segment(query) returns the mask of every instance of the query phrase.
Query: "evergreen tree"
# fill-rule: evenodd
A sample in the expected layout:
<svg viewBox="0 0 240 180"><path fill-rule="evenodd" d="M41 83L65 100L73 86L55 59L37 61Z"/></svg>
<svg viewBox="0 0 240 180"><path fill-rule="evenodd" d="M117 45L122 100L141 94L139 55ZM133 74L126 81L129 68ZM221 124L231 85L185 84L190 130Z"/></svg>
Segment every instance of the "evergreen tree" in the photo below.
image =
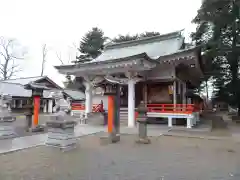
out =
<svg viewBox="0 0 240 180"><path fill-rule="evenodd" d="M146 32L140 34L130 35L129 34L125 35L118 35L118 37L116 37L113 39L111 40L116 43L125 42L129 41L136 40L147 37L153 37L161 34L158 32L152 32L154 31L150 32L146 31Z"/></svg>
<svg viewBox="0 0 240 180"><path fill-rule="evenodd" d="M108 38L104 36L104 32L100 29L96 27L93 28L85 34L80 43L80 47L78 49L81 54L77 57L76 56L77 61L75 61L76 65L78 63L84 63L92 60L99 56L102 52L104 45L104 44ZM77 89L83 92L85 91L84 81L83 77L76 77L72 80L70 76L67 76L66 87L72 89Z"/></svg>
<svg viewBox="0 0 240 180"><path fill-rule="evenodd" d="M202 45L207 65L208 74L204 78L213 78L215 83L213 83L215 90L214 94L217 98L236 106L240 107L240 92L239 69L239 62L240 52L238 46L240 42L240 38L239 34L240 30L240 24L239 9L240 7L237 0L207 0L209 1L204 1L196 17L196 18L192 21L198 25L197 31L192 36L196 43Z"/></svg>
<svg viewBox="0 0 240 180"><path fill-rule="evenodd" d="M80 43L80 47L78 49L81 54L80 56L76 57L77 59L77 63L81 62L82 63L89 61L96 58L97 57L101 54L104 47L104 44L107 39L104 35L104 32L100 29L96 27L95 27L85 34Z"/></svg>
<svg viewBox="0 0 240 180"><path fill-rule="evenodd" d="M138 34L134 35L130 35L129 34L125 35L118 35L118 37L116 37L113 39L111 40L116 43L117 43L129 41L136 40L139 38Z"/></svg>

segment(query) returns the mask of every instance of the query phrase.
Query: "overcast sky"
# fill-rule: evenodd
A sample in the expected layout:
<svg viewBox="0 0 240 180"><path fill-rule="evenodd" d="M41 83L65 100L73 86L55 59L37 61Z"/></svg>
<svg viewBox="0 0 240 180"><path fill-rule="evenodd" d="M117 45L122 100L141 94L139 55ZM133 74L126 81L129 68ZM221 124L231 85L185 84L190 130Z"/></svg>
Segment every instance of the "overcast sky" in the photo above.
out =
<svg viewBox="0 0 240 180"><path fill-rule="evenodd" d="M17 77L38 76L41 72L41 48L42 44L46 43L49 51L47 57L47 61L44 75L47 75L59 84L62 85L63 78L52 66L61 64L56 56L56 52L61 55L63 60L67 64L69 60L74 60L76 53L74 46L78 46L81 38L85 33L93 27L99 27L104 31L105 35L111 38L120 34L129 34L140 33L146 31L157 31L161 33L166 33L177 30L184 29L187 37L190 32L194 31L195 27L191 22L201 4L201 0L123 0L119 1L115 0L0 0L0 36L4 36L17 39L21 44L27 47L28 51L25 61L21 63L23 70Z"/></svg>

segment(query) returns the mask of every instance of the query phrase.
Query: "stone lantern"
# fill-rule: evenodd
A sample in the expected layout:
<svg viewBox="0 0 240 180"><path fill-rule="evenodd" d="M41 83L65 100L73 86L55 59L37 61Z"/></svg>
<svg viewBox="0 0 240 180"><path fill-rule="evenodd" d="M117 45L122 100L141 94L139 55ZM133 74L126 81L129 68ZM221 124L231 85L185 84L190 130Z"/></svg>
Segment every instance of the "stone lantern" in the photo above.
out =
<svg viewBox="0 0 240 180"><path fill-rule="evenodd" d="M67 151L76 148L77 143L77 139L75 136L74 129L76 122L70 119L71 117L66 113L69 111L70 107L68 102L64 98L62 92L57 92L53 94L53 98L55 99L56 104L54 108L56 112L52 115L51 116L51 120L47 121L48 135L47 141L44 143L48 146L56 147L64 151Z"/></svg>
<svg viewBox="0 0 240 180"><path fill-rule="evenodd" d="M141 101L139 106L138 106L137 110L136 110L138 114L137 118L138 126L138 134L139 136L137 141L135 142L143 144L149 144L151 142L149 138L147 136L147 108L144 103L145 102Z"/></svg>
<svg viewBox="0 0 240 180"><path fill-rule="evenodd" d="M11 102L12 98L12 96L8 94L1 94L0 101L0 139L3 139L16 137L15 128L14 130L13 122L17 121L16 120L16 117L14 117L11 115L9 110L8 107Z"/></svg>

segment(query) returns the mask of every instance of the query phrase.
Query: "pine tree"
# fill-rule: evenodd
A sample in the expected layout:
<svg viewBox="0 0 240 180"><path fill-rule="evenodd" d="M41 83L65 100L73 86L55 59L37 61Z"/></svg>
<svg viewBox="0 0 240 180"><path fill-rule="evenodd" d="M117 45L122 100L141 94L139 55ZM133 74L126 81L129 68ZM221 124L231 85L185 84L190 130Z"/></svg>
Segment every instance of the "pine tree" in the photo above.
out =
<svg viewBox="0 0 240 180"><path fill-rule="evenodd" d="M76 57L77 59L77 63L81 62L82 63L89 61L96 58L97 57L101 54L104 46L104 44L107 39L104 35L104 32L100 29L96 27L95 27L85 34L80 43L80 47L78 49L81 54L80 56Z"/></svg>
<svg viewBox="0 0 240 180"><path fill-rule="evenodd" d="M78 50L81 54L77 57L76 56L77 61L75 61L76 65L78 63L84 63L92 60L99 56L102 52L104 45L105 42L108 38L104 36L104 32L100 29L96 27L93 28L85 34L80 43L80 48L79 46ZM66 83L66 87L72 89L77 89L83 92L85 91L85 87L83 84L84 81L83 77L76 77L72 80L68 75Z"/></svg>

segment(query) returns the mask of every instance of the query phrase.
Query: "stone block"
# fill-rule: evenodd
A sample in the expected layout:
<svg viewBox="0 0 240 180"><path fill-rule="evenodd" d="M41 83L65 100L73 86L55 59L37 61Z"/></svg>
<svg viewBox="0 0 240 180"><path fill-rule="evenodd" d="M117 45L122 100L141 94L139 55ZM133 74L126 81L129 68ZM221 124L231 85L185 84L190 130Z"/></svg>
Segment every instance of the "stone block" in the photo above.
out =
<svg viewBox="0 0 240 180"><path fill-rule="evenodd" d="M51 120L52 121L48 121L46 124L48 128L54 128L65 129L63 130L70 128L74 128L75 124L75 121L65 121Z"/></svg>
<svg viewBox="0 0 240 180"><path fill-rule="evenodd" d="M151 140L150 139L146 137L147 138L138 138L140 139L136 140L136 143L141 144L150 144L151 142Z"/></svg>
<svg viewBox="0 0 240 180"><path fill-rule="evenodd" d="M74 133L74 128L68 128L64 129L60 128L48 128L48 132L59 133Z"/></svg>
<svg viewBox="0 0 240 180"><path fill-rule="evenodd" d="M44 143L48 146L56 147L64 151L67 151L73 149L77 147L77 139L74 132L74 128L75 122L73 121L50 121L46 123L48 128L48 137L46 142Z"/></svg>
<svg viewBox="0 0 240 180"><path fill-rule="evenodd" d="M45 127L43 125L39 125L31 129L31 132L44 132Z"/></svg>

